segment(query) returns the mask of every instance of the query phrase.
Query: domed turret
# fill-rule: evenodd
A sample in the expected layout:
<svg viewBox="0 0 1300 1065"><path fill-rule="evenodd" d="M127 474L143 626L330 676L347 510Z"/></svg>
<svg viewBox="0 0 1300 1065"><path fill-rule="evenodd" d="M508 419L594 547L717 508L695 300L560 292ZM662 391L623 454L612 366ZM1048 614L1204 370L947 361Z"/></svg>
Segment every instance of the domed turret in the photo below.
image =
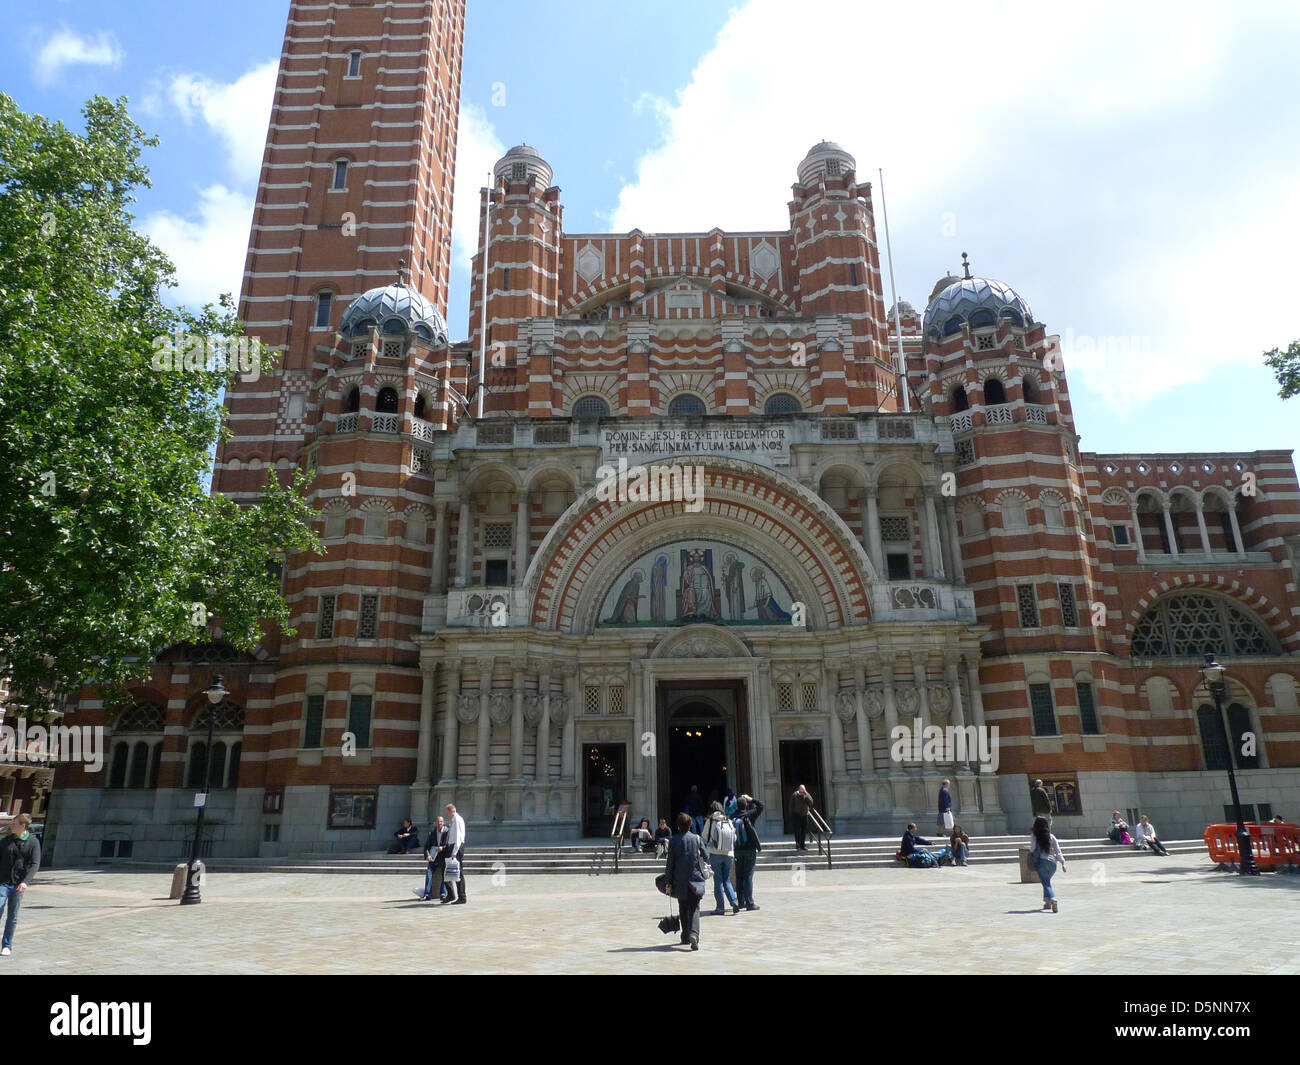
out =
<svg viewBox="0 0 1300 1065"><path fill-rule="evenodd" d="M398 280L393 284L368 290L349 305L341 318L340 333L346 337L359 337L376 327L384 334L398 335L414 334L431 343L448 343L448 330L444 318L434 305L420 293L406 284L404 262L399 262Z"/></svg>
<svg viewBox="0 0 1300 1065"><path fill-rule="evenodd" d="M971 276L966 254L963 253L964 278L945 277L936 286L924 315L923 333L933 339L941 339L958 333L964 324L974 328L996 325L999 321L1008 320L1021 327L1031 324L1033 319L1029 306L1011 287L1000 281Z"/></svg>
<svg viewBox="0 0 1300 1065"><path fill-rule="evenodd" d="M494 181L499 183L504 179L513 184L530 183L535 179L539 181L543 189L551 188L553 181L553 171L535 148L522 144L508 150L504 156L494 165Z"/></svg>
<svg viewBox="0 0 1300 1065"><path fill-rule="evenodd" d="M835 142L822 141L811 148L799 166L798 177L800 185L808 185L815 181L819 174L833 179L856 170L856 159Z"/></svg>

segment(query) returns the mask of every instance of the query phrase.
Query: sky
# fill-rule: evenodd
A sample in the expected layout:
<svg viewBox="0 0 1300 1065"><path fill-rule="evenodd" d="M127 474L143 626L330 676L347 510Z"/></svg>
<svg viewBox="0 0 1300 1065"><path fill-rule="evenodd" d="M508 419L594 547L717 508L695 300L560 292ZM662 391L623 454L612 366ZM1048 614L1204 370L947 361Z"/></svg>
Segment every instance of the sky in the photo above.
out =
<svg viewBox="0 0 1300 1065"><path fill-rule="evenodd" d="M1062 346L1082 448L1109 453L1291 449L1300 445L1300 397L1284 403L1261 353L1300 338L1300 297L1293 277L1300 225L1300 4L853 3L830 0L664 0L642 6L598 0L468 0L449 319L453 339L468 335L468 263L475 241L477 194L493 161L514 143L534 144L555 170L569 232L785 229L797 164L815 141L834 139L856 157L859 183L872 182L879 232L883 169L898 294L921 310L935 282L969 254L973 273L1012 284ZM137 220L178 265L177 300L197 305L238 289L288 0L140 0L112 5L96 0L5 0L4 22L17 47L0 84L23 108L80 127L80 106L93 94L128 97L135 121L162 141L147 157L154 182L137 203Z"/></svg>

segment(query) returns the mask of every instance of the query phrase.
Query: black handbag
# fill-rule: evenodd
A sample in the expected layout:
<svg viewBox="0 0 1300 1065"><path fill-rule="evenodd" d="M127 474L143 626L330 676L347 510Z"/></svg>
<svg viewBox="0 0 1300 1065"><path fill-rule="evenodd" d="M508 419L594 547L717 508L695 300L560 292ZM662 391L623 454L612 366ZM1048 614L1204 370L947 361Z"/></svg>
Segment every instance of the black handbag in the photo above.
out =
<svg viewBox="0 0 1300 1065"><path fill-rule="evenodd" d="M661 932L668 934L680 932L680 918L677 916L667 916L659 921L658 926Z"/></svg>

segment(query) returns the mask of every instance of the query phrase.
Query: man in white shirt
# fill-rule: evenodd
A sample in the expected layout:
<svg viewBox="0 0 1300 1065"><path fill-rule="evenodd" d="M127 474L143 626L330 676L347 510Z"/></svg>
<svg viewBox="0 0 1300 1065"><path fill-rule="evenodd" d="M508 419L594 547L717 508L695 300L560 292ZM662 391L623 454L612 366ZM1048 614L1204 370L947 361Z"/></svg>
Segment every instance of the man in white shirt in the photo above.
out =
<svg viewBox="0 0 1300 1065"><path fill-rule="evenodd" d="M445 806L447 841L442 850L446 858L455 857L460 864L460 876L447 900L443 900L443 904L462 904L467 901L464 874L463 857L466 829L464 820L458 813L454 804L449 803Z"/></svg>
<svg viewBox="0 0 1300 1065"><path fill-rule="evenodd" d="M1140 849L1144 846L1149 847L1155 854L1164 856L1168 854L1167 850L1157 837L1156 829L1149 821L1146 815L1141 815L1140 821L1135 828L1135 847Z"/></svg>

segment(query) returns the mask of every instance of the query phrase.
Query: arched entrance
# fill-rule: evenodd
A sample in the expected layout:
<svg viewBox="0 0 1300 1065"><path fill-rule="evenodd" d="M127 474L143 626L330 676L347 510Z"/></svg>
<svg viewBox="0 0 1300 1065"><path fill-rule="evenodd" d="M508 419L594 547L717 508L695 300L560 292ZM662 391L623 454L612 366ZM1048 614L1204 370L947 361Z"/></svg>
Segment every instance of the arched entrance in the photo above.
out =
<svg viewBox="0 0 1300 1065"><path fill-rule="evenodd" d="M751 756L746 683L740 679L696 679L660 680L656 686L656 730L659 751L657 791L659 813L671 819L686 809L688 799L706 808L709 802L720 801L729 787L739 793L749 788Z"/></svg>

